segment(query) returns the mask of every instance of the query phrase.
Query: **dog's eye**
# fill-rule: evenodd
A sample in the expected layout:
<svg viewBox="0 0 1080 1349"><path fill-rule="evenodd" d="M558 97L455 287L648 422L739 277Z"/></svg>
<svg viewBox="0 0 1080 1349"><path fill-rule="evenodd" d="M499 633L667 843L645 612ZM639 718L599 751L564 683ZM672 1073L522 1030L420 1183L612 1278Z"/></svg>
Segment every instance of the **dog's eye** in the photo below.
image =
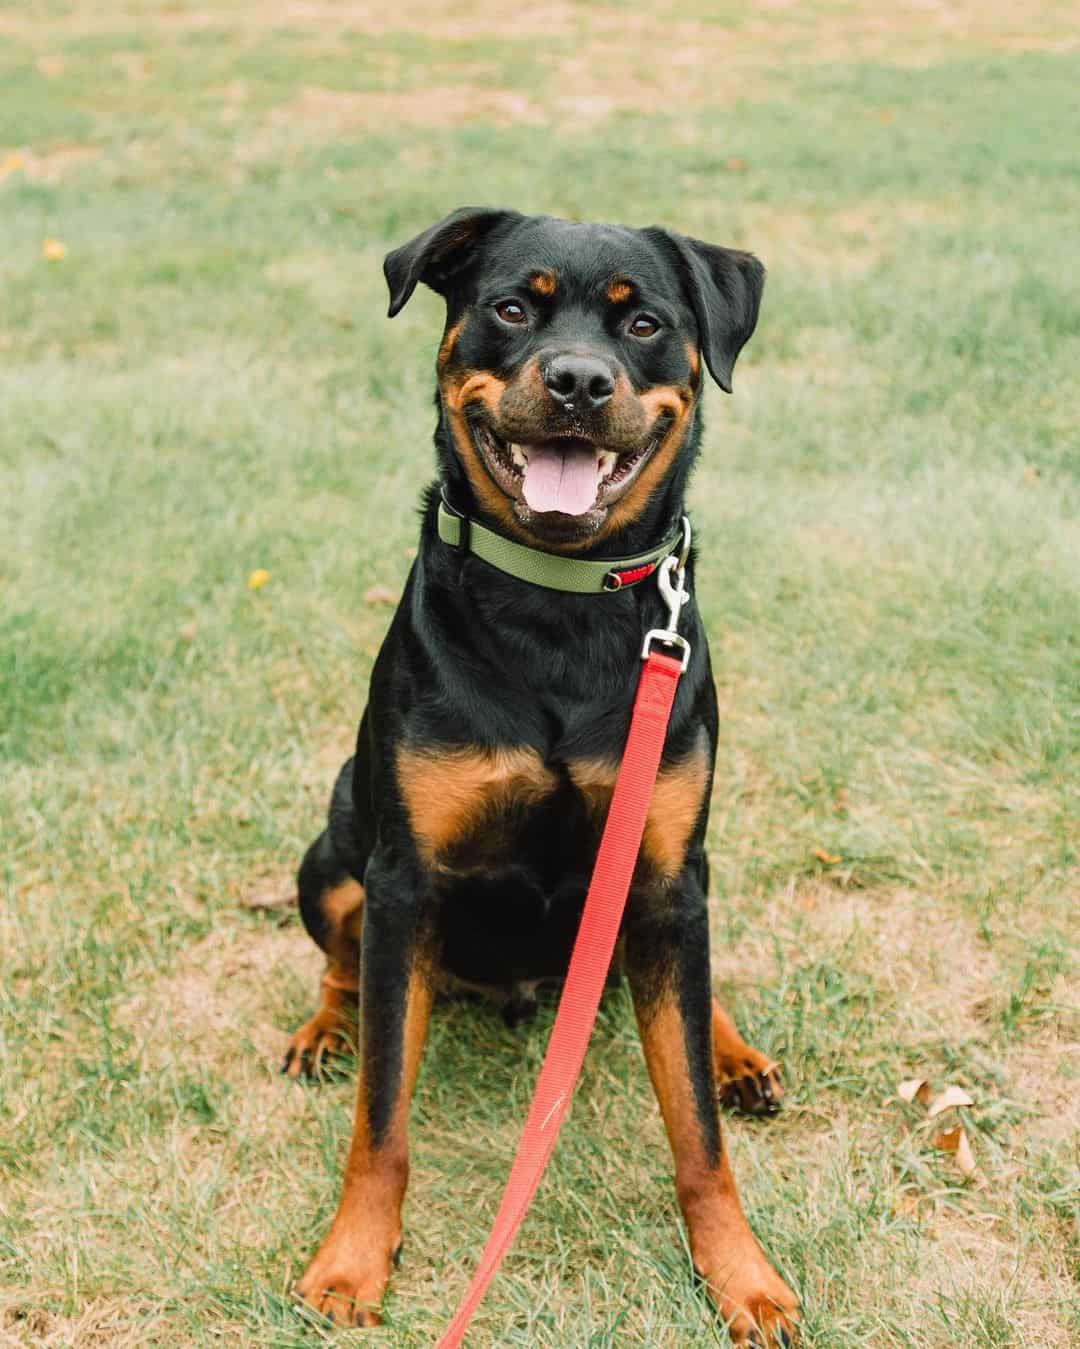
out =
<svg viewBox="0 0 1080 1349"><path fill-rule="evenodd" d="M638 338L647 338L653 336L659 329L659 322L648 315L638 315L629 326L629 333Z"/></svg>
<svg viewBox="0 0 1080 1349"><path fill-rule="evenodd" d="M514 325L520 325L527 321L526 311L522 305L515 301L505 300L495 305L495 312L503 322Z"/></svg>

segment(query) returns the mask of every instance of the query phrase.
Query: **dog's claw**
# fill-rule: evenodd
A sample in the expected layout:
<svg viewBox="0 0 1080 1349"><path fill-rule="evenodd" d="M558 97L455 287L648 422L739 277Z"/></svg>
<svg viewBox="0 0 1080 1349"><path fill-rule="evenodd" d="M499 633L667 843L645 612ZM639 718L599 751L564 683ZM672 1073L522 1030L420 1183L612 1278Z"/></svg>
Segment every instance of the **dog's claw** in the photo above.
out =
<svg viewBox="0 0 1080 1349"><path fill-rule="evenodd" d="M760 1117L774 1115L781 1110L781 1102L776 1094L770 1074L748 1074L723 1083L720 1088L721 1101L726 1106L750 1115Z"/></svg>

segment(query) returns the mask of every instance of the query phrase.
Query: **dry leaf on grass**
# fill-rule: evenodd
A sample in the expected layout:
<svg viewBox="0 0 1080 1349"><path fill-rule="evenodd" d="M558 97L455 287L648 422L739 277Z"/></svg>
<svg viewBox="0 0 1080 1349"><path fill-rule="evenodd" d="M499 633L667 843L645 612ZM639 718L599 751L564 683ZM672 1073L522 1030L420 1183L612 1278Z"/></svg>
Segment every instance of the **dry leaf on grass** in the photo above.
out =
<svg viewBox="0 0 1080 1349"><path fill-rule="evenodd" d="M815 849L814 855L821 863L828 865L834 865L840 862L842 859L840 854L834 854L830 853L820 846Z"/></svg>
<svg viewBox="0 0 1080 1349"><path fill-rule="evenodd" d="M932 1139L933 1146L940 1151L954 1154L957 1167L966 1178L972 1176L976 1169L975 1160L965 1131L962 1126L957 1126L952 1129L938 1133Z"/></svg>
<svg viewBox="0 0 1080 1349"><path fill-rule="evenodd" d="M54 238L46 238L42 245L42 258L51 261L60 261L67 257L67 246L61 241Z"/></svg>
<svg viewBox="0 0 1080 1349"><path fill-rule="evenodd" d="M383 604L390 605L397 604L398 595L388 587L380 585L374 585L367 590L364 595L364 602L370 605Z"/></svg>
<svg viewBox="0 0 1080 1349"><path fill-rule="evenodd" d="M917 1101L926 1108L932 1095L929 1084L925 1079L910 1079L901 1082L897 1089L897 1094L903 1101L910 1102Z"/></svg>
<svg viewBox="0 0 1080 1349"><path fill-rule="evenodd" d="M950 1108L959 1107L969 1107L974 1105L973 1099L963 1089L950 1084L928 1107L928 1117L933 1118Z"/></svg>

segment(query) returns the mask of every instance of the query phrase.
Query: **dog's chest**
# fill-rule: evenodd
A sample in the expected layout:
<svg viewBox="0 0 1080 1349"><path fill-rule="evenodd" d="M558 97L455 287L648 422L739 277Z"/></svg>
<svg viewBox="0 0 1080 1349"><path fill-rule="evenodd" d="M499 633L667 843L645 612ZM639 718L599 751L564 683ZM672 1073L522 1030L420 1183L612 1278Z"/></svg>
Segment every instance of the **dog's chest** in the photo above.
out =
<svg viewBox="0 0 1080 1349"><path fill-rule="evenodd" d="M398 749L396 767L400 790L421 859L435 873L469 874L525 865L544 872L553 880L590 869L619 768L614 760L580 758L548 763L531 747L414 749L404 746ZM661 768L647 822L642 852L647 866L669 878L681 869L690 837L701 811L708 778L706 743L703 735L687 756Z"/></svg>

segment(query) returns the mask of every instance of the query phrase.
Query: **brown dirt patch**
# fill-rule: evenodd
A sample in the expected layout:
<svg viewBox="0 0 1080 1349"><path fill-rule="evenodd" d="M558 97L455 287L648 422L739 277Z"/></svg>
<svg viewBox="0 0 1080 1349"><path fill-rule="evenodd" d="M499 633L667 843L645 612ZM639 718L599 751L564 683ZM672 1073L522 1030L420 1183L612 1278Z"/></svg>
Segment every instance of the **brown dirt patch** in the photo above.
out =
<svg viewBox="0 0 1080 1349"><path fill-rule="evenodd" d="M138 1029L150 1053L161 1053L170 1063L176 1057L178 1040L183 1042L183 1051L226 1071L245 1044L252 1046L257 1057L275 1064L288 1044L288 1032L279 1026L286 990L294 997L297 983L310 988L312 1009L324 958L301 927L280 928L267 926L265 930L238 929L215 933L193 946L172 977L139 989L131 999L122 1019Z"/></svg>

